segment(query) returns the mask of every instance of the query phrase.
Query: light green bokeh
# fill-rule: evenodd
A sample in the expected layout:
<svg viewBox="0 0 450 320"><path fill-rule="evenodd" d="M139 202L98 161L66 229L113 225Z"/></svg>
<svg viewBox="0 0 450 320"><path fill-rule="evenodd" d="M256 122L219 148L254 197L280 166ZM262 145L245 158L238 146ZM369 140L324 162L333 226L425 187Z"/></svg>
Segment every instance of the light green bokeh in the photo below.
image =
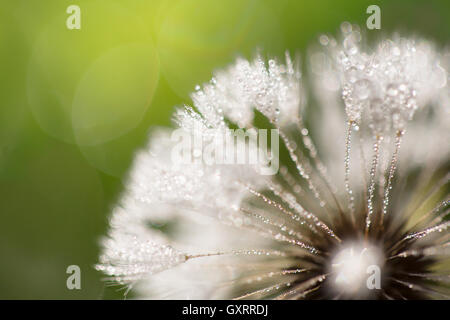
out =
<svg viewBox="0 0 450 320"><path fill-rule="evenodd" d="M159 68L156 54L153 45L142 43L132 43L111 49L96 60L89 68L79 82L72 103L72 122L76 143L82 146L92 146L112 140L121 136L137 126L142 119L148 106L150 106L159 76Z"/></svg>
<svg viewBox="0 0 450 320"><path fill-rule="evenodd" d="M91 65L110 50L129 43L140 42L149 46L150 53L148 58L153 65L149 77L158 76L156 52L152 48L152 38L143 21L127 8L123 3L111 2L105 6L105 1L80 1L78 4L81 8L81 30L69 30L66 26L67 13L64 6L60 6L61 11L54 15L53 19L43 27L32 48L32 56L29 63L28 80L28 96L31 109L37 122L45 132L54 137L63 141L73 143L75 139L72 126L74 96L80 82L87 70L91 70L90 76L95 77L97 89L101 91L103 86L109 86L112 76L119 76L111 74L114 69L112 63L125 67L127 62L139 63L134 56L128 57L126 52L118 53L114 62L110 61L110 70L98 70L92 71ZM127 90L127 84L131 87L130 79L124 78L122 87ZM154 91L154 83L147 93L139 93L149 95ZM120 133L122 125L119 121L116 125ZM87 102L87 108L98 101ZM115 91L120 94L121 90ZM106 112L104 116L109 117Z"/></svg>

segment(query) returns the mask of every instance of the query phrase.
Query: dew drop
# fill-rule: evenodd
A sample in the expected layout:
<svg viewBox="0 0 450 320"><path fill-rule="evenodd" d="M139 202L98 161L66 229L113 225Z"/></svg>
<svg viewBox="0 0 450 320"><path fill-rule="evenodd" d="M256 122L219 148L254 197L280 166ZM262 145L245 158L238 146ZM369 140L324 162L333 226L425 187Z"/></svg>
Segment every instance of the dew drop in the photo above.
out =
<svg viewBox="0 0 450 320"><path fill-rule="evenodd" d="M348 22L346 21L342 23L340 27L341 27L341 31L345 34L347 34L351 32L352 30L352 25Z"/></svg>
<svg viewBox="0 0 450 320"><path fill-rule="evenodd" d="M355 83L357 80L357 76L358 70L354 67L350 67L347 71L347 78L350 83Z"/></svg>
<svg viewBox="0 0 450 320"><path fill-rule="evenodd" d="M397 95L398 94L398 90L396 86L392 84L390 84L387 88L387 93L388 95L393 97Z"/></svg>
<svg viewBox="0 0 450 320"><path fill-rule="evenodd" d="M319 41L321 45L326 46L328 45L329 41L329 40L328 36L324 35L322 35L319 37Z"/></svg>
<svg viewBox="0 0 450 320"><path fill-rule="evenodd" d="M363 100L367 99L369 97L370 91L370 81L366 79L360 79L362 80L358 80L355 84L355 94L358 99Z"/></svg>

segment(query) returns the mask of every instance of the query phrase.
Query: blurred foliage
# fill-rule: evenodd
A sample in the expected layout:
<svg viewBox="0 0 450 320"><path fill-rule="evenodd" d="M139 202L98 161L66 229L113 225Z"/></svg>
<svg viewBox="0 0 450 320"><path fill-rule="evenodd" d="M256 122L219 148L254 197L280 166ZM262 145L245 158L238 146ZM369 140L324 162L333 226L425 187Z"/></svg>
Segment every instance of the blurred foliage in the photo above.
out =
<svg viewBox="0 0 450 320"><path fill-rule="evenodd" d="M239 54L249 58L259 49L266 56L281 56L285 50L305 55L307 45L314 43L321 32L335 34L342 20L353 22L365 27L367 5L377 4L381 7L382 27L381 31L368 31L369 35L378 36L395 30L427 36L444 45L450 38L450 2L446 0L403 1L269 0L75 0L1 0L0 19L0 243L0 298L81 299L119 298L123 295L114 288L107 288L101 280L102 276L92 268L98 259L99 239L106 233L108 215L123 188L122 183L135 151L146 143L149 131L153 126L170 125L170 117L175 106L189 103L189 94L196 85L209 80L212 71L229 63ZM80 265L82 272L82 289L70 291L66 287L66 267L72 264ZM67 8L71 3L81 7L81 30L66 29Z"/></svg>

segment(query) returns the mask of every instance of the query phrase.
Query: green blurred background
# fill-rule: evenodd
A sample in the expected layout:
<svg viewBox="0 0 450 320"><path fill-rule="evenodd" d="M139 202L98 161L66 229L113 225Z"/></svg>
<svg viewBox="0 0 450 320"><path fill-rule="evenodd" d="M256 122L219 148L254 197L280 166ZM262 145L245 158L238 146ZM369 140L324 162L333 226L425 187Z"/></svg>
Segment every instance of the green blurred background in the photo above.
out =
<svg viewBox="0 0 450 320"><path fill-rule="evenodd" d="M0 15L0 291L0 299L83 299L121 298L123 293L114 288L106 288L99 274L93 268L99 253L98 240L106 232L108 215L123 188L122 179L130 166L134 152L146 142L149 130L154 126L171 124L170 118L175 106L189 102L189 94L196 85L208 80L212 71L229 63L239 54L250 58L259 47L265 55L282 57L284 50L305 55L307 46L316 43L319 33L336 33L342 20L358 23L365 29L366 9L371 3L381 6L382 31L367 31L372 35L398 30L430 37L443 46L450 38L450 1L395 1L279 0L273 1L239 0L172 0L168 1L152 0L1 0ZM80 265L82 274L82 290L67 290L66 285L66 267L73 264ZM81 30L68 30L66 9L71 3L81 7Z"/></svg>

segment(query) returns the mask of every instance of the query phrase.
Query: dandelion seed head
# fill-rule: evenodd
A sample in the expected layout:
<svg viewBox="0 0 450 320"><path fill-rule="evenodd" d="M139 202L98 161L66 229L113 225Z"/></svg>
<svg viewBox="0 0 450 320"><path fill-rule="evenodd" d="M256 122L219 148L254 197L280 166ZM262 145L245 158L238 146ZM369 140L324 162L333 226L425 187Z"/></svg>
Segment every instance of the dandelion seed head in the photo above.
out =
<svg viewBox="0 0 450 320"><path fill-rule="evenodd" d="M448 298L450 294L438 281L430 284L443 257L448 258L448 196L449 120L448 60L429 41L394 36L371 47L364 45L363 34L358 26L343 22L339 41L327 34L319 37L320 50L312 51L306 59L312 88L322 111L322 117L303 119L307 98L299 62L286 54L283 64L276 59L264 59L260 54L250 61L240 57L230 67L215 72L209 82L197 86L191 96L194 105L178 108L174 115L175 129L154 130L148 145L137 153L120 200L111 214L109 231L102 243L102 252L97 268L113 281L137 287L142 297L171 298L188 298L363 299L392 299ZM204 150L194 143L187 148L187 155L194 160L187 163L173 160L177 134L181 133L203 142L224 141L230 137L229 124L249 133L256 131L255 113L262 115L279 134L279 142L284 153L265 153L265 157L280 162L280 170L271 176L262 175L258 164L205 163ZM383 287L372 290L367 286L368 270L372 266L380 267ZM244 143L247 148L261 152L261 146L250 139Z"/></svg>

